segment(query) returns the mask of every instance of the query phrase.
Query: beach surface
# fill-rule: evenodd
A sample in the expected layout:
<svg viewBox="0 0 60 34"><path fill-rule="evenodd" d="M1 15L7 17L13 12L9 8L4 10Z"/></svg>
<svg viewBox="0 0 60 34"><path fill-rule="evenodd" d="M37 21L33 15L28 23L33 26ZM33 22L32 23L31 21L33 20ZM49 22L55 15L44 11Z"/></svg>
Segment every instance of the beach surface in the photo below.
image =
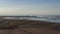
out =
<svg viewBox="0 0 60 34"><path fill-rule="evenodd" d="M60 34L60 31L59 30L55 30L54 27L57 27L55 26L60 25L59 23L55 23L42 21L32 20L12 20L6 19L1 22L3 23L0 23L0 34Z"/></svg>

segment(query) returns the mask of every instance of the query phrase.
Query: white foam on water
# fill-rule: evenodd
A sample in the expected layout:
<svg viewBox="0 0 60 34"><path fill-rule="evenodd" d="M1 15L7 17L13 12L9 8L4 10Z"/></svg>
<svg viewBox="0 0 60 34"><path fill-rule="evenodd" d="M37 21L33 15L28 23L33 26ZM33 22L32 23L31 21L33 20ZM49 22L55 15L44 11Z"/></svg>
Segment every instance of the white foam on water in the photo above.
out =
<svg viewBox="0 0 60 34"><path fill-rule="evenodd" d="M5 19L22 19L33 20L39 20L43 21L54 22L60 23L60 17L51 16L53 17L49 16L44 16L46 17L43 16L39 18L37 17L18 17L20 18L12 17L5 17Z"/></svg>

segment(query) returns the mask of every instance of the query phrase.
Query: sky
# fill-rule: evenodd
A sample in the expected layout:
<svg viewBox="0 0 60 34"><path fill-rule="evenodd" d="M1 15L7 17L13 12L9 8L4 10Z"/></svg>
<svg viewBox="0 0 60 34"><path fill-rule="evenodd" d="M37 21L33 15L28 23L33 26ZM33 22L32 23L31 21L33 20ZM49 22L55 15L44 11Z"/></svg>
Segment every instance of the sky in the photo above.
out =
<svg viewBox="0 0 60 34"><path fill-rule="evenodd" d="M0 15L60 15L60 0L0 0Z"/></svg>

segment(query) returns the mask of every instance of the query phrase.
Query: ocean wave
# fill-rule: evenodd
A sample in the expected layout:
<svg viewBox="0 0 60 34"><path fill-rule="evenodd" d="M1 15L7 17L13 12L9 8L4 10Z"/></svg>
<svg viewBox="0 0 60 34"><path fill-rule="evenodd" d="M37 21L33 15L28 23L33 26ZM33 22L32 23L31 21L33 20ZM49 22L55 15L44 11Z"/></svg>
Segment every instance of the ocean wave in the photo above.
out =
<svg viewBox="0 0 60 34"><path fill-rule="evenodd" d="M29 16L25 17L27 16L20 17L16 16L18 17L14 16L16 17L5 17L5 19L23 19L34 20L39 20L52 22L60 22L60 16L31 16L27 17Z"/></svg>

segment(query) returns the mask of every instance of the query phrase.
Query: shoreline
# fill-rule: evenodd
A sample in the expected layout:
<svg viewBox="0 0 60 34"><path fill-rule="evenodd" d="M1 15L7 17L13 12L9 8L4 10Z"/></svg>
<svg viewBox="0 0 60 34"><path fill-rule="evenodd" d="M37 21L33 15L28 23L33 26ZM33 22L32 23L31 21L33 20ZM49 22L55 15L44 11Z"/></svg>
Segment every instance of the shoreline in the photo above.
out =
<svg viewBox="0 0 60 34"><path fill-rule="evenodd" d="M7 27L11 26L9 27L16 26L18 27L20 25L42 25L40 24L44 25L47 25L48 27L48 24L53 25L54 24L59 25L60 23L56 23L44 21L36 20L15 20L7 19L3 20L0 24L0 26Z"/></svg>

